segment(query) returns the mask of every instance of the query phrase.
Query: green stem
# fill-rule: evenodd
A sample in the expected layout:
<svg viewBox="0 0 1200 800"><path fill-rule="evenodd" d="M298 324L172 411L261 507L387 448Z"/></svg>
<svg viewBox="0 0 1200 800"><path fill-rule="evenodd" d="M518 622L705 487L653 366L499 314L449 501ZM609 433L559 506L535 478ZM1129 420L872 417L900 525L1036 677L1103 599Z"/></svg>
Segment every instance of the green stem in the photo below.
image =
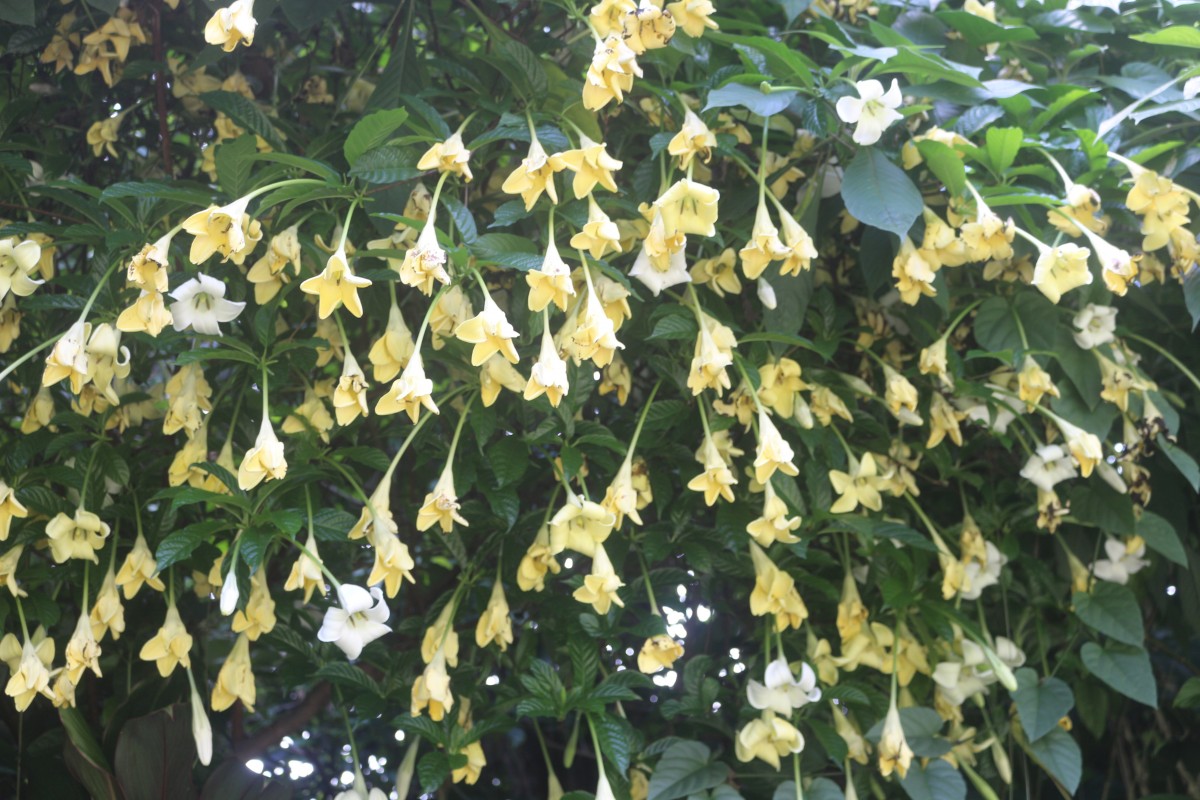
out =
<svg viewBox="0 0 1200 800"><path fill-rule="evenodd" d="M662 384L662 379L659 379L653 387L640 413L627 453L626 458L628 459L632 458L636 445L652 404L658 391Z"/></svg>
<svg viewBox="0 0 1200 800"><path fill-rule="evenodd" d="M793 774L795 790L795 796L796 800L803 800L803 791L801 783L800 756L799 752L793 755Z"/></svg>
<svg viewBox="0 0 1200 800"><path fill-rule="evenodd" d="M23 611L23 606L21 602L20 595L14 595L14 599L16 604L19 619L23 635L26 642L30 641L30 636L25 615Z"/></svg>
<svg viewBox="0 0 1200 800"><path fill-rule="evenodd" d="M1160 345L1151 340L1145 338L1141 336L1126 332L1124 336L1147 346L1154 350L1165 358L1184 374L1196 388L1200 390L1200 379L1190 370L1176 357ZM0 374L0 378L4 377Z"/></svg>
<svg viewBox="0 0 1200 800"><path fill-rule="evenodd" d="M344 249L347 240L349 228L353 213L361 198L355 197L351 202L344 220L338 244L335 250L340 250ZM343 339L345 339L344 332Z"/></svg>

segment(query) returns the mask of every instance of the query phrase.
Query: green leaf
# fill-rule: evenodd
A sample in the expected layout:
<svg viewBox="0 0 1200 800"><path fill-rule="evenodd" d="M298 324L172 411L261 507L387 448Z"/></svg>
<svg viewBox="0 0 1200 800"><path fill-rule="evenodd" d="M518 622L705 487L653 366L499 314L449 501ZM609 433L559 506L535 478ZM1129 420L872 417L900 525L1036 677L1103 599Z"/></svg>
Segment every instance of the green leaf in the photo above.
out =
<svg viewBox="0 0 1200 800"><path fill-rule="evenodd" d="M1155 440L1160 449L1172 463L1196 493L1200 491L1200 466L1192 456L1187 452L1173 444L1160 434Z"/></svg>
<svg viewBox="0 0 1200 800"><path fill-rule="evenodd" d="M1081 657L1088 670L1112 689L1140 703L1157 709L1157 685L1147 652L1141 648L1112 643L1104 647L1092 642L1086 642L1081 649Z"/></svg>
<svg viewBox="0 0 1200 800"><path fill-rule="evenodd" d="M942 10L936 13L936 17L960 32L968 43L976 47L991 43L1032 40L1037 38L1037 32L1027 26L1004 26L965 11Z"/></svg>
<svg viewBox="0 0 1200 800"><path fill-rule="evenodd" d="M1193 48L1200 49L1200 29L1189 26L1169 26L1160 30L1129 36L1130 39L1149 44Z"/></svg>
<svg viewBox="0 0 1200 800"><path fill-rule="evenodd" d="M1173 702L1173 708L1188 709L1200 706L1200 677L1193 677L1188 679L1179 690Z"/></svg>
<svg viewBox="0 0 1200 800"><path fill-rule="evenodd" d="M1136 531L1149 547L1173 562L1184 567L1188 567L1188 557L1181 541L1173 525L1164 518L1152 512L1145 511L1137 522Z"/></svg>
<svg viewBox="0 0 1200 800"><path fill-rule="evenodd" d="M672 314L664 316L656 322L653 330L647 338L648 341L659 340L677 340L690 341L695 339L698 333L698 328L693 316L685 314Z"/></svg>
<svg viewBox="0 0 1200 800"><path fill-rule="evenodd" d="M383 693L379 684L358 667L343 661L336 661L324 665L314 674L314 678L326 679L340 685L363 690L382 697Z"/></svg>
<svg viewBox="0 0 1200 800"><path fill-rule="evenodd" d="M243 136L217 144L214 158L220 186L227 195L235 198L243 196L249 191L251 171L254 163L253 157L257 151L254 137L250 135Z"/></svg>
<svg viewBox="0 0 1200 800"><path fill-rule="evenodd" d="M479 236L476 224L473 215L464 203L456 197L449 193L442 193L440 200L449 211L462 241L469 246L478 240Z"/></svg>
<svg viewBox="0 0 1200 800"><path fill-rule="evenodd" d="M736 106L741 106L760 116L768 117L785 110L799 94L793 90L764 93L758 86L750 86L738 83L732 83L709 92L706 105L703 110Z"/></svg>
<svg viewBox="0 0 1200 800"><path fill-rule="evenodd" d="M626 720L603 713L592 718L602 751L617 768L621 774L628 772L631 759L637 748L638 735L632 725Z"/></svg>
<svg viewBox="0 0 1200 800"><path fill-rule="evenodd" d="M225 91L212 91L199 94L200 100L216 111L224 113L239 126L262 137L278 152L286 149L279 133L257 103L237 93Z"/></svg>
<svg viewBox="0 0 1200 800"><path fill-rule="evenodd" d="M120 198L149 198L175 201L202 206L208 205L212 199L211 191L201 188L188 188L181 182L176 182L170 185L154 182L121 182L110 185L102 193L99 200L104 204Z"/></svg>
<svg viewBox="0 0 1200 800"><path fill-rule="evenodd" d="M965 800L967 792L966 784L961 774L955 768L945 761L938 759L929 762L923 767L914 762L900 785L911 800Z"/></svg>
<svg viewBox="0 0 1200 800"><path fill-rule="evenodd" d="M842 195L848 212L863 223L904 237L925 208L922 196L903 170L892 163L879 148L865 147L860 149L852 162L845 170L842 187Z"/></svg>
<svg viewBox="0 0 1200 800"><path fill-rule="evenodd" d="M1016 675L1019 686L1018 690L1012 693L1022 725L1030 741L1037 741L1058 726L1059 720L1069 712L1074 705L1074 697L1070 687L1061 680L1051 677L1039 681L1036 672L1028 667L1017 671Z"/></svg>
<svg viewBox="0 0 1200 800"><path fill-rule="evenodd" d="M391 138L393 133L405 123L410 113L406 109L399 108L378 111L360 119L350 132L343 146L343 152L348 164L353 167L361 155L368 151L385 144Z"/></svg>
<svg viewBox="0 0 1200 800"><path fill-rule="evenodd" d="M1200 324L1200 269L1192 269L1186 276L1183 283L1184 298L1186 307L1192 319L1192 329L1193 333Z"/></svg>
<svg viewBox="0 0 1200 800"><path fill-rule="evenodd" d="M523 476L529 466L529 447L517 437L506 437L488 446L487 451L488 462L491 466L496 477L498 485L502 487L516 482Z"/></svg>
<svg viewBox="0 0 1200 800"><path fill-rule="evenodd" d="M232 527L230 523L222 520L206 520L189 525L166 536L158 545L156 552L157 571L162 572L174 564L189 558L199 544L210 540L215 533Z"/></svg>
<svg viewBox="0 0 1200 800"><path fill-rule="evenodd" d="M989 127L986 132L986 142L985 151L991 169L998 175L1003 175L1014 162L1021 148L1024 136L1024 132L1019 128L1001 128Z"/></svg>
<svg viewBox="0 0 1200 800"><path fill-rule="evenodd" d="M1037 762L1066 790L1068 796L1074 795L1082 776L1082 757L1078 746L1070 734L1060 728L1057 728L1029 746Z"/></svg>
<svg viewBox="0 0 1200 800"><path fill-rule="evenodd" d="M36 21L34 0L5 0L0 3L0 19L21 26L33 26Z"/></svg>
<svg viewBox="0 0 1200 800"><path fill-rule="evenodd" d="M191 729L189 707L182 704L177 704L139 718L128 721L122 726L114 758L115 771L125 800L156 800L167 797L187 800L196 796L196 790L192 780L192 766L196 758L196 748Z"/></svg>
<svg viewBox="0 0 1200 800"><path fill-rule="evenodd" d="M417 160L409 151L393 146L381 146L367 151L359 156L350 171L350 175L372 184L384 184L410 180L419 176L421 172L416 166Z"/></svg>
<svg viewBox="0 0 1200 800"><path fill-rule="evenodd" d="M1091 593L1074 593L1072 600L1076 614L1080 620L1095 630L1119 642L1140 647L1145 637L1144 627L1140 607L1133 592L1125 586L1107 581L1097 581Z"/></svg>
<svg viewBox="0 0 1200 800"><path fill-rule="evenodd" d="M358 518L342 510L326 508L316 512L313 516L313 525L314 533L319 541L346 541L349 532L356 523Z"/></svg>
<svg viewBox="0 0 1200 800"><path fill-rule="evenodd" d="M955 150L944 143L929 139L917 143L917 147L930 171L944 184L952 195L962 195L966 188L966 174L962 158Z"/></svg>
<svg viewBox="0 0 1200 800"><path fill-rule="evenodd" d="M534 243L527 238L507 233L490 233L479 236L475 243L468 245L471 251L480 261L507 266L524 272L541 268L543 258Z"/></svg>
<svg viewBox="0 0 1200 800"><path fill-rule="evenodd" d="M433 751L424 755L419 761L417 771L419 780L423 791L428 794L434 794L449 776L451 772L450 758L444 751Z"/></svg>
<svg viewBox="0 0 1200 800"><path fill-rule="evenodd" d="M804 789L803 796L805 800L844 800L845 795L842 789L830 779L821 777L815 779ZM794 800L796 796L795 782L790 780L779 785L772 796L772 800Z"/></svg>
<svg viewBox="0 0 1200 800"><path fill-rule="evenodd" d="M1079 485L1072 488L1069 493L1071 514L1076 521L1083 524L1094 525L1107 532L1122 535L1132 535L1135 531L1135 519L1132 503L1128 496L1119 493L1104 484L1094 482L1087 485Z"/></svg>
<svg viewBox="0 0 1200 800"><path fill-rule="evenodd" d="M674 743L661 757L651 776L647 800L676 800L712 788L725 782L729 769L722 763L710 763L711 753L708 747L698 742L685 740Z"/></svg>

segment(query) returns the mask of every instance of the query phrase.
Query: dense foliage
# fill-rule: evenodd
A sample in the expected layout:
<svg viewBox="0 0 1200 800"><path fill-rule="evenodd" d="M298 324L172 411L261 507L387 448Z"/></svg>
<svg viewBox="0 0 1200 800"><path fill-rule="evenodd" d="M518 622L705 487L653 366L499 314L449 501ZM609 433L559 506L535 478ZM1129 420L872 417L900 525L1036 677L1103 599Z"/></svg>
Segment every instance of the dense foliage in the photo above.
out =
<svg viewBox="0 0 1200 800"><path fill-rule="evenodd" d="M8 666L0 718L0 795L30 797L396 797L799 798L1200 797L1193 709L1200 704L1198 546L1200 249L1192 223L1200 198L1200 4L1111 0L939 2L560 0L235 0L2 0L0 150L0 655Z"/></svg>

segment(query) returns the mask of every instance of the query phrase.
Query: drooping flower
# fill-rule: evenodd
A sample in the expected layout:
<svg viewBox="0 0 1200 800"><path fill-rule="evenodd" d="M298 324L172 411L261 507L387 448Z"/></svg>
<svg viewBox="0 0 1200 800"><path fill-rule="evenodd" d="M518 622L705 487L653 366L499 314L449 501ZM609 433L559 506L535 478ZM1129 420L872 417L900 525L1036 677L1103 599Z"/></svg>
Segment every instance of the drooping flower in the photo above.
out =
<svg viewBox="0 0 1200 800"><path fill-rule="evenodd" d="M107 633L111 632L113 639L118 640L125 629L124 610L115 580L115 572L110 564L89 616L94 636L98 641L102 640Z"/></svg>
<svg viewBox="0 0 1200 800"><path fill-rule="evenodd" d="M238 469L238 485L244 491L254 488L264 480L280 480L286 475L288 465L284 453L284 446L278 439L272 427L269 417L264 416L254 447L247 451Z"/></svg>
<svg viewBox="0 0 1200 800"><path fill-rule="evenodd" d="M363 310L357 290L370 286L371 280L354 274L348 262L344 242L330 256L323 271L319 274L302 282L300 286L302 292L319 296L318 316L323 319L327 317L340 305L344 305L348 312L356 317L362 317Z"/></svg>
<svg viewBox="0 0 1200 800"><path fill-rule="evenodd" d="M415 352L415 343L411 332L407 326L397 304L393 301L390 306L388 320L383 334L371 347L368 357L373 367L373 378L378 383L390 381L404 368Z"/></svg>
<svg viewBox="0 0 1200 800"><path fill-rule="evenodd" d="M524 389L523 395L526 400L532 400L545 394L553 407L558 407L562 397L568 393L569 388L566 362L560 355L549 330L548 315L544 315L544 330L539 357L532 368L530 377Z"/></svg>
<svg viewBox="0 0 1200 800"><path fill-rule="evenodd" d="M1107 558L1096 560L1092 565L1092 572L1099 579L1123 585L1128 583L1130 577L1149 564L1144 558L1146 547L1144 540L1139 536L1131 536L1125 542L1110 536L1105 542L1104 547Z"/></svg>
<svg viewBox="0 0 1200 800"><path fill-rule="evenodd" d="M637 54L626 44L619 33L610 33L602 40L597 42L591 63L586 73L582 97L585 108L595 112L614 100L619 104L623 102L624 94L632 90L634 77L641 77L643 73L636 60Z"/></svg>
<svg viewBox="0 0 1200 800"><path fill-rule="evenodd" d="M175 300L170 307L173 328L180 332L190 327L198 333L212 335L220 335L219 323L232 321L237 318L245 307L245 303L225 300L226 286L223 282L199 272L196 277L185 282L168 294Z"/></svg>
<svg viewBox="0 0 1200 800"><path fill-rule="evenodd" d="M896 772L902 780L906 776L914 755L906 739L896 703L894 691L886 717L878 747L879 770L884 777Z"/></svg>
<svg viewBox="0 0 1200 800"><path fill-rule="evenodd" d="M1031 411L1039 404L1043 396L1060 397L1059 390L1054 384L1051 377L1032 356L1026 356L1022 369L1018 374L1018 388L1019 398L1026 403L1027 409Z"/></svg>
<svg viewBox="0 0 1200 800"><path fill-rule="evenodd" d="M703 493L706 505L712 506L719 496L728 502L734 502L732 488L737 482L711 435L706 435L701 450L702 458L698 459L704 465L704 471L689 482L686 488Z"/></svg>
<svg viewBox="0 0 1200 800"><path fill-rule="evenodd" d="M554 303L560 310L566 311L569 299L575 295L574 285L570 277L570 270L560 255L551 232L548 239L546 252L540 269L526 272L526 281L530 288L527 302L530 311L536 312L543 311L550 303Z"/></svg>
<svg viewBox="0 0 1200 800"><path fill-rule="evenodd" d="M302 552L294 563L284 586L284 591L302 590L304 594L304 604L310 602L313 592L319 589L323 596L327 589L322 569L317 541L311 531L305 543L306 552Z"/></svg>
<svg viewBox="0 0 1200 800"><path fill-rule="evenodd" d="M822 693L817 684L817 678L812 668L806 663L801 663L801 675L797 681L786 658L780 657L771 661L767 666L765 672L765 684L752 679L748 682L746 692L750 705L759 710L768 710L788 719L794 711L806 705L820 700Z"/></svg>
<svg viewBox="0 0 1200 800"><path fill-rule="evenodd" d="M231 626L234 633L245 634L251 641L255 641L262 635L270 632L276 626L275 604L271 596L267 582L265 569L261 567L251 576L251 590L245 607L234 614ZM228 585L236 585L236 580L231 577Z"/></svg>
<svg viewBox="0 0 1200 800"><path fill-rule="evenodd" d="M116 576L116 585L122 587L127 600L136 596L144 583L156 591L163 592L165 587L161 579L157 577L157 562L143 535L139 532L132 549L127 556Z"/></svg>
<svg viewBox="0 0 1200 800"><path fill-rule="evenodd" d="M49 387L65 378L69 380L72 392L78 396L88 379L88 362L86 348L86 341L91 332L91 325L79 319L57 340L46 360L42 378L42 386Z"/></svg>
<svg viewBox="0 0 1200 800"><path fill-rule="evenodd" d="M1051 302L1058 303L1063 294L1078 287L1091 284L1093 276L1087 265L1090 250L1070 243L1065 243L1053 248L1046 247L1040 250L1034 271L1032 282Z"/></svg>
<svg viewBox="0 0 1200 800"><path fill-rule="evenodd" d="M499 353L511 363L515 364L520 360L513 343L519 334L508 320L506 315L494 301L489 293L485 292L484 307L479 314L459 324L453 334L462 341L474 345L471 359L473 367L483 365L492 355Z"/></svg>
<svg viewBox="0 0 1200 800"><path fill-rule="evenodd" d="M665 634L657 634L646 639L638 654L637 661L639 671L645 674L654 674L664 669L669 669L673 663L684 655L684 649L682 645L670 636Z"/></svg>
<svg viewBox="0 0 1200 800"><path fill-rule="evenodd" d="M760 200L758 205L751 235L747 243L739 252L743 271L746 277L751 280L758 279L772 261L783 259L790 252L780 239L778 230L772 222L765 200Z"/></svg>
<svg viewBox="0 0 1200 800"><path fill-rule="evenodd" d="M488 604L477 622L475 637L477 646L481 648L495 642L503 653L508 645L513 643L513 632L509 606L500 581L495 581Z"/></svg>
<svg viewBox="0 0 1200 800"><path fill-rule="evenodd" d="M155 662L161 678L169 677L177 665L182 665L186 668L190 666L189 652L193 643L193 637L187 632L175 605L172 601L168 605L165 620L155 636L145 643L140 651L139 656L142 660Z"/></svg>
<svg viewBox="0 0 1200 800"><path fill-rule="evenodd" d="M591 359L596 366L602 368L612 361L615 351L624 348L623 344L616 339L614 322L607 314L598 296L590 271L584 269L588 285L588 294L576 327L571 337L575 347L575 355L578 360Z"/></svg>
<svg viewBox="0 0 1200 800"><path fill-rule="evenodd" d="M751 613L756 616L773 615L775 631L781 632L789 627L798 629L808 616L808 610L796 588L794 579L777 566L756 543L750 541L749 546L756 577L755 585L750 597L750 605Z"/></svg>
<svg viewBox="0 0 1200 800"><path fill-rule="evenodd" d="M16 237L0 238L0 301L10 293L20 297L30 296L43 281L34 279L30 277L37 268L41 259L41 246L31 238L18 242Z"/></svg>
<svg viewBox="0 0 1200 800"><path fill-rule="evenodd" d="M51 553L56 563L62 564L69 559L82 559L98 563L97 551L102 548L111 528L94 513L86 510L81 506L75 510L73 518L60 511L46 526L46 535L50 542Z"/></svg>
<svg viewBox="0 0 1200 800"><path fill-rule="evenodd" d="M257 23L253 15L254 0L235 0L227 7L218 9L205 26L204 35L207 43L220 46L226 52L232 52L240 43L248 47L253 43Z"/></svg>
<svg viewBox="0 0 1200 800"><path fill-rule="evenodd" d="M71 683L78 685L85 670L90 670L98 677L103 677L98 661L101 651L99 644L95 638L89 618L85 615L80 615L74 631L65 648L65 664L64 669Z"/></svg>
<svg viewBox="0 0 1200 800"><path fill-rule="evenodd" d="M733 365L733 349L738 345L731 329L721 324L706 314L700 314L700 328L694 348L694 354L688 373L687 384L695 396L707 389L712 389L719 394L732 386L726 369Z"/></svg>
<svg viewBox="0 0 1200 800"><path fill-rule="evenodd" d="M764 483L764 499L762 515L748 524L746 529L759 545L766 548L777 541L788 544L800 541L793 533L802 523L801 517L789 517L787 505L777 494L770 481Z"/></svg>
<svg viewBox="0 0 1200 800"><path fill-rule="evenodd" d="M711 149L717 146L715 135L701 119L689 108L685 108L684 120L681 129L668 143L667 150L670 155L678 156L680 168L686 170L694 157L699 156L706 164L711 160Z"/></svg>
<svg viewBox="0 0 1200 800"><path fill-rule="evenodd" d="M572 184L573 193L578 200L590 195L597 183L612 193L618 191L612 172L622 169L623 163L608 154L604 143L597 143L581 133L579 148L551 155L551 160L557 162L559 169L568 169L575 173Z"/></svg>
<svg viewBox="0 0 1200 800"><path fill-rule="evenodd" d="M406 252L399 271L401 282L405 285L417 288L424 294L428 296L432 295L435 280L444 285L450 283L450 277L446 270L447 255L438 242L435 215L431 212L418 238L416 245Z"/></svg>
<svg viewBox="0 0 1200 800"><path fill-rule="evenodd" d="M408 414L411 420L415 425L422 407L435 414L440 413L432 398L433 382L427 378L423 368L423 362L419 352L415 352L404 368L399 378L392 383L387 393L378 400L374 409L376 414L383 415L395 414L402 411Z"/></svg>
<svg viewBox="0 0 1200 800"><path fill-rule="evenodd" d="M14 518L28 518L28 509L17 499L15 491L0 477L0 542L5 541L9 537L11 524Z"/></svg>
<svg viewBox="0 0 1200 800"><path fill-rule="evenodd" d="M256 302L261 306L273 299L283 287L291 281L292 277L299 274L301 266L301 249L298 237L298 225L292 225L272 237L267 252L252 266L247 274L247 280L254 284Z"/></svg>
<svg viewBox="0 0 1200 800"><path fill-rule="evenodd" d="M771 765L777 770L781 767L781 758L789 754L799 753L804 749L805 741L803 735L786 719L781 718L771 711L767 711L761 717L750 721L739 731L735 744L735 755L740 762L748 762L758 758Z"/></svg>
<svg viewBox="0 0 1200 800"><path fill-rule="evenodd" d="M666 9L672 16L678 25L690 36L694 38L700 38L706 29L716 30L719 26L710 16L716 12L711 0L678 0L666 5Z"/></svg>
<svg viewBox="0 0 1200 800"><path fill-rule="evenodd" d="M454 522L466 527L470 524L459 513L458 497L455 491L452 461L448 460L439 478L432 491L426 494L424 502L419 511L416 522L417 529L422 532L437 524L446 535L452 531Z"/></svg>
<svg viewBox="0 0 1200 800"><path fill-rule="evenodd" d="M877 466L873 455L868 452L856 463L852 460L849 466L850 471L829 470L829 478L833 488L840 496L830 509L830 513L848 513L860 505L874 511L879 511L882 507L882 498L879 492L883 481L878 475Z"/></svg>
<svg viewBox="0 0 1200 800"><path fill-rule="evenodd" d="M654 206L661 212L667 237L673 236L677 233L710 236L715 235L715 224L718 214L719 191L710 187L687 178L682 178L675 183L655 201Z"/></svg>
<svg viewBox="0 0 1200 800"><path fill-rule="evenodd" d="M350 584L341 584L337 590L340 607L331 606L326 612L317 636L320 641L334 643L352 661L357 659L364 647L384 635L391 632L391 628L385 624L391 614L379 587L374 587L369 590Z"/></svg>
<svg viewBox="0 0 1200 800"><path fill-rule="evenodd" d="M39 693L48 698L53 697L50 687L50 675L47 663L53 658L53 640L47 639L50 643L49 656L45 661L40 657L39 650L28 638L22 647L20 657L5 687L5 694L13 699L18 712L23 713Z"/></svg>
<svg viewBox="0 0 1200 800"><path fill-rule="evenodd" d="M344 426L361 416L365 417L369 415L366 391L368 387L364 373L351 352L347 349L342 372L334 391L332 400L338 424Z"/></svg>
<svg viewBox="0 0 1200 800"><path fill-rule="evenodd" d="M621 235L617 226L600 207L596 202L594 196L588 194L588 219L581 230L572 237L569 243L572 247L586 251L595 259L603 258L605 254L611 251L617 253L621 252Z"/></svg>
<svg viewBox="0 0 1200 800"><path fill-rule="evenodd" d="M536 134L531 129L531 141L528 153L518 166L505 180L501 190L510 194L520 194L524 202L526 211L530 211L544 191L553 203L557 204L558 200L553 178L554 173L563 169L565 164L552 160L546 152Z"/></svg>
<svg viewBox="0 0 1200 800"><path fill-rule="evenodd" d="M902 104L902 98L898 82L894 79L886 93L878 80L869 79L855 83L859 97L848 96L840 97L836 104L836 112L843 122L856 125L852 138L857 144L865 146L877 143L885 130L904 116L895 110Z"/></svg>
<svg viewBox="0 0 1200 800"><path fill-rule="evenodd" d="M1038 448L1035 454L1031 455L1019 474L1028 480L1044 492L1051 492L1057 483L1076 476L1076 469L1067 452L1060 445L1045 445Z"/></svg>
<svg viewBox="0 0 1200 800"><path fill-rule="evenodd" d="M591 572L584 579L584 584L574 592L573 597L581 603L591 604L597 614L606 615L613 604L623 608L624 604L617 592L625 584L617 574L602 544L596 543Z"/></svg>
<svg viewBox="0 0 1200 800"><path fill-rule="evenodd" d="M1089 350L1113 341L1116 324L1117 308L1110 306L1099 306L1090 302L1072 318L1072 324L1075 329L1073 336L1076 343L1080 348Z"/></svg>
<svg viewBox="0 0 1200 800"><path fill-rule="evenodd" d="M473 176L468 162L471 154L470 150L466 149L460 132L455 132L443 142L435 142L422 156L417 165L417 169L422 170L436 169L441 173L451 173L461 175L468 183L472 180Z"/></svg>
<svg viewBox="0 0 1200 800"><path fill-rule="evenodd" d="M250 637L243 632L237 639L219 672L212 691L211 702L212 709L216 712L225 710L232 706L234 702L240 700L249 712L253 713L253 708L256 701L256 686L252 670L249 649Z"/></svg>
<svg viewBox="0 0 1200 800"><path fill-rule="evenodd" d="M439 647L421 675L415 681L411 691L411 716L419 716L427 707L431 719L436 722L440 722L448 711L452 710L455 701L450 687L450 678L447 672L444 648Z"/></svg>
<svg viewBox="0 0 1200 800"><path fill-rule="evenodd" d="M798 275L802 271L810 271L812 259L818 256L815 244L809 234L792 215L781 208L780 215L783 239L787 252L783 257L780 267L780 274L785 276L790 275Z"/></svg>
<svg viewBox="0 0 1200 800"><path fill-rule="evenodd" d="M518 566L517 575L517 582L522 591L543 591L546 572L558 574L561 569L550 546L549 530L547 525L543 525L530 545Z"/></svg>
<svg viewBox="0 0 1200 800"><path fill-rule="evenodd" d="M213 206L195 213L183 221L183 230L194 236L189 252L189 259L193 264L200 265L215 253L221 255L223 263L231 260L240 266L262 237L261 225L246 213L250 197L244 197L226 206L221 207Z"/></svg>
<svg viewBox="0 0 1200 800"><path fill-rule="evenodd" d="M660 0L641 0L637 8L624 14L622 18L622 36L627 45L636 53L641 54L648 50L666 47L675 32L676 23L672 15L663 9Z"/></svg>
<svg viewBox="0 0 1200 800"><path fill-rule="evenodd" d="M766 484L777 470L792 477L798 475L798 469L792 462L794 455L792 448L783 438L765 409L761 409L758 414L758 441L754 465L756 482Z"/></svg>

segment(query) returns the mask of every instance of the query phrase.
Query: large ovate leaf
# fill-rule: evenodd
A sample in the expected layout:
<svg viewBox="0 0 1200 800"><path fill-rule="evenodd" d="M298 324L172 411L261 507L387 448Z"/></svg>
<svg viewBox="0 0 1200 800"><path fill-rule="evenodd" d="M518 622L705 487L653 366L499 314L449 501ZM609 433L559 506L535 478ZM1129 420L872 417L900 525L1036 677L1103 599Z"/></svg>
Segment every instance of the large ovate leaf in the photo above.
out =
<svg viewBox="0 0 1200 800"><path fill-rule="evenodd" d="M920 194L907 175L878 148L868 147L861 149L847 167L843 176L842 195L848 212L863 223L904 237L922 211L924 205Z"/></svg>

